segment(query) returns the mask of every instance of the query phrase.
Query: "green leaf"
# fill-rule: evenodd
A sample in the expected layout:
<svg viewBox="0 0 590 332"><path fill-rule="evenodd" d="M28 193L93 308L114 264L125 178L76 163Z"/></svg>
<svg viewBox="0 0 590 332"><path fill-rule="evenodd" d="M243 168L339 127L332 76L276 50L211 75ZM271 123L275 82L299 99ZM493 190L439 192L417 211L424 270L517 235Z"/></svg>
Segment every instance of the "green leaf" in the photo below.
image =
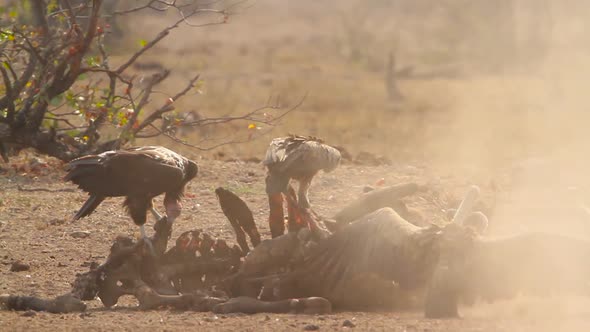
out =
<svg viewBox="0 0 590 332"><path fill-rule="evenodd" d="M68 130L70 131L66 131L66 134L71 137L75 137L79 135L81 132L78 130Z"/></svg>
<svg viewBox="0 0 590 332"><path fill-rule="evenodd" d="M53 119L44 119L42 122L42 127L49 129L50 128L57 128L57 121Z"/></svg>
<svg viewBox="0 0 590 332"><path fill-rule="evenodd" d="M141 47L145 47L147 45L147 41L145 39L141 39L140 41L139 39L139 43Z"/></svg>
<svg viewBox="0 0 590 332"><path fill-rule="evenodd" d="M49 3L47 5L47 11L48 13L52 13L53 11L57 10L59 6L58 5L57 0L51 0L53 1L49 1Z"/></svg>
<svg viewBox="0 0 590 332"><path fill-rule="evenodd" d="M63 99L63 94L60 94L51 99L49 103L52 106L59 106L62 102L64 98Z"/></svg>
<svg viewBox="0 0 590 332"><path fill-rule="evenodd" d="M90 56L92 57L87 57L85 60L87 65L91 67L98 67L99 65L99 61L98 56Z"/></svg>
<svg viewBox="0 0 590 332"><path fill-rule="evenodd" d="M9 17L13 19L14 19L18 17L18 13L16 8L14 7L12 7L9 11Z"/></svg>

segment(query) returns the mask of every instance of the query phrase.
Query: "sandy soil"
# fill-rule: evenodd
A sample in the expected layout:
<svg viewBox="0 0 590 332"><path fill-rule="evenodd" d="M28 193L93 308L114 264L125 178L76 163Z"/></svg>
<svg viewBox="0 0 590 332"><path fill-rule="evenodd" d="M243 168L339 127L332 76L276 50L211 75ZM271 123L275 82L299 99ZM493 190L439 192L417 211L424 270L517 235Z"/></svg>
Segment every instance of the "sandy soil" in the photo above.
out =
<svg viewBox="0 0 590 332"><path fill-rule="evenodd" d="M590 301L582 298L562 298L542 299L520 298L495 304L478 304L472 308L462 308L463 320L438 320L424 319L421 312L342 312L321 316L302 316L282 314L228 315L160 310L141 312L135 309L135 300L125 298L118 307L106 311L98 300L89 302L89 310L82 314L60 314L38 313L31 317L23 316L22 312L0 312L0 325L3 330L135 330L139 328L153 330L182 330L186 329L263 331L304 330L317 326L321 330L341 330L344 320L350 320L358 330L419 331L590 331ZM85 194L60 180L64 173L59 168L40 175L5 173L0 177L0 292L48 297L56 296L68 291L76 273L86 271L88 262L103 260L113 239L119 234L137 234L138 230L123 212L120 199L109 199L90 217L77 222L70 222L69 218L85 200ZM311 192L311 200L321 214L330 215L346 202L360 193L366 184L373 185L383 178L386 185L410 181L430 182L434 188L432 192L408 198L408 204L420 210L426 220L440 221L443 217L443 209L464 190L467 180L480 184L484 189L484 201L489 202L490 187L479 178L462 179L435 173L426 166L412 166L401 164L375 167L344 165L332 173L318 175ZM215 236L233 240L231 228L219 208L213 191L216 186L226 186L244 198L254 212L257 223L264 237L269 237L266 200L263 187L264 169L257 163L200 161L202 172L189 186L182 216L176 223L173 238L188 229L201 228ZM10 272L10 264L17 259L31 265L30 271ZM91 236L81 239L70 236L74 231L87 231ZM55 192L29 190L48 189Z"/></svg>

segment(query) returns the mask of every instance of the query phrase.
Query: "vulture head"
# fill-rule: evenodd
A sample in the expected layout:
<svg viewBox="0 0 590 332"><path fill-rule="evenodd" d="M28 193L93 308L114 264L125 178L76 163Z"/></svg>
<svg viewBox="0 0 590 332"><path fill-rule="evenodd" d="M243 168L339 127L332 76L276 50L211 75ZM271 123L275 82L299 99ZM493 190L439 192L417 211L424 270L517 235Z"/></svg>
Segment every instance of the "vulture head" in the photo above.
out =
<svg viewBox="0 0 590 332"><path fill-rule="evenodd" d="M164 199L164 204L166 211L166 215L169 222L174 222L176 218L180 216L182 208L181 199L183 195L186 184L194 178L195 178L198 173L198 167L196 163L190 160L189 160L185 166L183 184L180 190L177 194L166 195Z"/></svg>
<svg viewBox="0 0 590 332"><path fill-rule="evenodd" d="M198 173L198 167L196 163L190 160L189 161L187 167L185 178L185 182L188 182L195 178Z"/></svg>

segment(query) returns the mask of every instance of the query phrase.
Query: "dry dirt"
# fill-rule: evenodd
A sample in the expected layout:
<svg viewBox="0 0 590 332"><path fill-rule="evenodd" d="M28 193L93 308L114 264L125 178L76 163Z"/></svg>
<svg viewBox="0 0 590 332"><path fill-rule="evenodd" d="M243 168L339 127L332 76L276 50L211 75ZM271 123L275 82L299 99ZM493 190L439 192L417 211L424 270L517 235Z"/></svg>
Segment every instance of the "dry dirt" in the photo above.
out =
<svg viewBox="0 0 590 332"><path fill-rule="evenodd" d="M22 312L0 311L0 324L3 331L32 330L182 330L186 329L264 331L303 330L309 325L316 325L321 330L341 330L344 321L349 320L360 330L417 331L590 331L590 301L583 298L562 298L540 299L522 298L491 304L478 303L474 308L462 308L463 319L438 320L424 319L421 311L401 312L338 312L330 315L312 316L283 314L229 315L163 310L139 311L134 308L136 304L132 298L124 298L118 307L105 310L99 300L89 302L89 309L83 314L60 314L38 313L31 317L25 317ZM0 176L0 293L6 293L52 297L68 291L76 273L86 271L88 261L103 261L113 239L119 234L137 234L138 230L121 209L121 199L110 199L104 202L92 216L76 222L68 221L86 198L84 193L61 181L63 174L58 164L57 170L43 170L39 176L9 171ZM443 218L443 210L453 198L461 194L467 183L476 183L482 186L486 204L492 202L489 180L474 173L463 178L437 173L427 166L395 163L390 166L372 166L344 165L332 173L319 175L314 182L310 197L318 212L329 216L360 193L366 184L374 185L384 180L385 185L414 181L431 184L433 190L425 194L408 198L409 205L420 210L426 220L440 222ZM244 198L254 212L257 223L264 237L268 237L267 204L263 186L264 170L260 164L252 163L200 160L201 173L188 187L183 213L175 225L173 237L188 229L201 228L215 236L231 240L234 235L218 206L213 190L218 186L226 186ZM497 200L505 199L503 190L511 186L511 179L507 176L495 178L494 183L498 189ZM15 259L31 265L30 271L10 272L10 265ZM70 235L76 231L87 231L90 235L86 238L75 238ZM53 191L29 191L35 189L47 189ZM17 158L13 163L25 162Z"/></svg>

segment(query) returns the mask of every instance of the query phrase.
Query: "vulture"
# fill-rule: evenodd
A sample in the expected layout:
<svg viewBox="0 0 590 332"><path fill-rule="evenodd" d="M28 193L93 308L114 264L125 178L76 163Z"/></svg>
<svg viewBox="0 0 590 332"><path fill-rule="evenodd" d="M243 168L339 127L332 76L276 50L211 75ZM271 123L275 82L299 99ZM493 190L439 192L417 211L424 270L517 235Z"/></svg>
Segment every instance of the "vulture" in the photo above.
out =
<svg viewBox="0 0 590 332"><path fill-rule="evenodd" d="M144 146L119 150L107 151L101 154L84 156L71 161L67 166L65 180L73 182L90 196L73 218L75 220L82 218L91 214L101 203L106 197L125 197L124 205L136 225L140 226L141 235L146 243L151 244L145 233L144 225L147 217L147 211L150 210L156 219L162 218L153 205L152 199L165 192L164 203L167 221L171 223L180 215L181 207L180 201L183 195L185 185L197 175L198 167L196 163L175 152L160 146Z"/></svg>
<svg viewBox="0 0 590 332"><path fill-rule="evenodd" d="M287 194L290 180L293 179L299 181L298 196L298 203L301 208L310 208L308 193L312 179L319 171L329 172L335 169L339 165L341 158L340 151L331 146L324 144L322 140L317 138L293 135L272 139L263 162L268 171L266 179L266 192L269 198L270 213L269 222L272 238L284 234L283 194Z"/></svg>
<svg viewBox="0 0 590 332"><path fill-rule="evenodd" d="M261 242L261 238L259 234L251 211L245 202L232 192L222 187L218 187L215 191L220 204L220 207L232 226L236 234L237 240L244 254L247 254L250 250L247 243L245 234L248 234L253 247L255 247Z"/></svg>

